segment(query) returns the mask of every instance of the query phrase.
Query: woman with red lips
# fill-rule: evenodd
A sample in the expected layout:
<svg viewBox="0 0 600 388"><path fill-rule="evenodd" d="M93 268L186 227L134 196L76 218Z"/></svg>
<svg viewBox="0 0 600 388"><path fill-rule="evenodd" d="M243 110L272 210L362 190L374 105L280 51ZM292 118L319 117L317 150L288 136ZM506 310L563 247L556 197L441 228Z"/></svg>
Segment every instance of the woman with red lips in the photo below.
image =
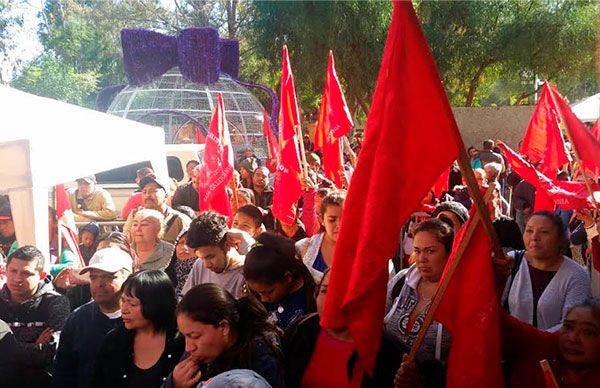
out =
<svg viewBox="0 0 600 388"><path fill-rule="evenodd" d="M508 253L515 261L513 270L507 281L502 300L504 306L512 316L543 330L554 331L558 330L569 308L589 297L591 292L589 275L583 267L562 254L563 248L567 243L564 231L562 219L556 214L546 211L541 211L532 214L527 221L523 235L526 251L515 251Z"/></svg>
<svg viewBox="0 0 600 388"><path fill-rule="evenodd" d="M185 346L186 354L168 377L163 387L168 388L187 388L196 387L200 381L205 381L221 373L235 369L250 369L259 374L275 388L283 386L282 358L278 343L276 328L267 321L267 313L263 306L253 297L246 296L237 300L227 291L213 282L192 287L184 296L177 308L177 321L179 329L185 338Z"/></svg>
<svg viewBox="0 0 600 388"><path fill-rule="evenodd" d="M410 349L419 332L424 319L429 309L447 261L452 249L454 234L453 229L446 223L437 219L430 219L417 224L414 229L414 238L413 242L415 263L408 268L401 271L388 282L388 295L386 305L386 315L384 319L384 326L386 334L398 340L406 349ZM417 353L416 360L422 370L427 369L428 386L443 386L443 381L445 374L444 367L449 354L451 338L449 332L439 323L434 321L427 330L423 344Z"/></svg>
<svg viewBox="0 0 600 388"><path fill-rule="evenodd" d="M175 310L176 302L174 289L170 279L163 271L149 270L132 274L121 286L121 316L124 324L114 329L107 334L102 344L96 360L92 382L92 387L103 388L112 387L143 388L160 387L175 367L184 350L184 341L182 336L178 334L175 319Z"/></svg>

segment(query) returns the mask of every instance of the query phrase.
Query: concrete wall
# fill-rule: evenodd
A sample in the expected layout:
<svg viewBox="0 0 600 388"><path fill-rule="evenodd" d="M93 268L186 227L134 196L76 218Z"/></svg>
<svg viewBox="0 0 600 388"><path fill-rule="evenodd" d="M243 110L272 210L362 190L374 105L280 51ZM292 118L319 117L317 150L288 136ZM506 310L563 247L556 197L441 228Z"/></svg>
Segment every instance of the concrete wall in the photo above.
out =
<svg viewBox="0 0 600 388"><path fill-rule="evenodd" d="M502 107L454 107L453 110L456 120L461 132L466 147L474 146L481 150L483 140L487 139L498 140L502 140L514 149L522 139L524 135L535 106L506 106Z"/></svg>

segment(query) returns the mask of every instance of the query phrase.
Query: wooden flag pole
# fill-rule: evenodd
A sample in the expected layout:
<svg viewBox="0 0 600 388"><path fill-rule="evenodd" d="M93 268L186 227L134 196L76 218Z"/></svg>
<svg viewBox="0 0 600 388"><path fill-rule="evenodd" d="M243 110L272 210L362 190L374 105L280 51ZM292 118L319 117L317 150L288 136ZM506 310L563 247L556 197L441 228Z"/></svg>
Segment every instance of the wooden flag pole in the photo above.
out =
<svg viewBox="0 0 600 388"><path fill-rule="evenodd" d="M557 382L556 378L553 372L547 359L544 359L540 361L540 365L544 373L544 378L546 385L547 388L558 388L559 386ZM546 376L550 376L550 381L546 380Z"/></svg>
<svg viewBox="0 0 600 388"><path fill-rule="evenodd" d="M413 343L411 350L408 356L408 361L412 362L423 342L428 329L432 322L433 322L435 313L449 284L456 269L471 239L473 234L481 219L479 213L474 213L474 219L469 224L461 244L458 248L454 259L449 267L445 277L439 285L434 297L421 326L417 337Z"/></svg>
<svg viewBox="0 0 600 388"><path fill-rule="evenodd" d="M233 173L229 183L232 192L233 203L234 207L233 212L234 214L239 208L239 201L236 184L235 181L235 176Z"/></svg>
<svg viewBox="0 0 600 388"><path fill-rule="evenodd" d="M556 108L557 106L556 113L558 114L560 121L564 126L564 131L571 145L576 161L578 162L580 171L584 179L585 184L595 209L595 213L598 209L598 203L596 202L592 188L586 173L581 159L575 146L561 111L558 107L554 93L552 89L553 88L549 88L549 93Z"/></svg>
<svg viewBox="0 0 600 388"><path fill-rule="evenodd" d="M302 134L302 130L300 125L296 125L295 127L296 131L296 135L298 140L299 145L301 154L302 168L302 173L304 178L307 179L308 177L308 166L306 158L305 150L303 140Z"/></svg>
<svg viewBox="0 0 600 388"><path fill-rule="evenodd" d="M456 268L471 238L477 223L481 221L491 242L492 249L496 257L502 257L504 254L490 217L489 212L480 191L471 166L469 157L464 147L461 147L459 154L458 163L469 188L470 193L477 211L474 215L475 219L470 224L460 245L457 249L455 257L443 281L438 287L436 293L415 341L408 356L408 361L412 362L424 339L427 331L433 320L435 313ZM486 198L490 198L495 186L490 186L485 195Z"/></svg>

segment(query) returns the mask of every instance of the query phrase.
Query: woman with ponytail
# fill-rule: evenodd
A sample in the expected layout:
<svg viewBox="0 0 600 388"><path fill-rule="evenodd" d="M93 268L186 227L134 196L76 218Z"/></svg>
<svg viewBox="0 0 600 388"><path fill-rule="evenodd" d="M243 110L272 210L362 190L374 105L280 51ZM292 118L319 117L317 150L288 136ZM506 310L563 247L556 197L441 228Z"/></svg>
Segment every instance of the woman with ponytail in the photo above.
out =
<svg viewBox="0 0 600 388"><path fill-rule="evenodd" d="M283 386L282 356L279 346L276 327L267 321L267 311L255 298L248 296L236 300L230 293L218 285L206 283L195 287L187 292L177 307L177 321L180 331L185 337L185 353L182 360L167 379L163 387L168 388L196 387L199 382L207 380L221 373L235 369L250 369L261 375L274 388Z"/></svg>
<svg viewBox="0 0 600 388"><path fill-rule="evenodd" d="M284 330L293 322L305 315L316 311L316 305L314 295L315 283L308 269L297 256L293 240L267 232L262 234L257 237L256 243L246 256L243 271L248 288L259 297L264 306L271 315L271 321Z"/></svg>

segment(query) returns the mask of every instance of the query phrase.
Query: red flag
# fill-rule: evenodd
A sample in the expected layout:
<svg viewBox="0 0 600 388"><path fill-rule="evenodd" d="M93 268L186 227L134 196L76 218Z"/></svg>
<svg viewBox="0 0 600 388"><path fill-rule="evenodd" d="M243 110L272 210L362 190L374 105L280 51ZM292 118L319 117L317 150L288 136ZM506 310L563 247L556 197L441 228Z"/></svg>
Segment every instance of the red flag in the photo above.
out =
<svg viewBox="0 0 600 388"><path fill-rule="evenodd" d="M343 163L341 145L339 138L347 134L353 126L351 115L347 106L343 92L336 73L333 54L330 50L324 92L322 96L319 118L315 132L315 150L322 149L323 153L323 166L326 177L334 182L337 187L342 187L343 183Z"/></svg>
<svg viewBox="0 0 600 388"><path fill-rule="evenodd" d="M443 324L452 334L452 343L446 375L448 387L484 387L491 388L504 386L501 365L500 315L492 265L490 243L480 218L473 210L467 223L460 229L453 245L453 250L447 263L441 282L445 278L459 248L463 243L467 230L474 227L473 233L459 263L451 279L435 314L435 319ZM470 225L475 221L478 225Z"/></svg>
<svg viewBox="0 0 600 388"><path fill-rule="evenodd" d="M545 83L540 99L537 104L532 117L529 123L521 148L521 153L529 158L531 162L536 163L541 162L542 166L541 171L548 171L555 170L566 163L570 162L570 157L566 149L559 125L555 104L552 98L549 84Z"/></svg>
<svg viewBox="0 0 600 388"><path fill-rule="evenodd" d="M531 184L536 188L536 199L535 210L554 210L555 204L566 210L593 207L592 202L584 182L576 182L552 180L537 170L529 163L522 158L502 142L498 142L498 145L502 150L513 170L526 181ZM595 191L600 190L599 185L593 184L592 187Z"/></svg>
<svg viewBox="0 0 600 388"><path fill-rule="evenodd" d="M223 100L221 93L218 93L218 98L217 105L213 114L205 143L205 149L203 157L203 164L201 170L199 197L199 207L200 211L213 210L230 218L232 218L231 204L226 189L232 177L233 171L233 152L227 122L224 111Z"/></svg>
<svg viewBox="0 0 600 388"><path fill-rule="evenodd" d="M301 194L301 167L296 128L300 123L292 71L289 60L287 46L284 45L283 50L281 89L279 123L279 149L280 153L279 164L275 177L272 212L275 218L282 222L290 224L295 222L297 210L297 202Z"/></svg>
<svg viewBox="0 0 600 388"><path fill-rule="evenodd" d="M271 129L269 123L269 119L267 113L263 109L263 134L267 142L268 150L268 156L265 164L271 173L276 172L278 164L278 145L272 130Z"/></svg>
<svg viewBox="0 0 600 388"><path fill-rule="evenodd" d="M585 126L574 114L568 104L555 88L551 86L550 89L560 113L559 117L563 122L565 130L569 133L573 148L574 148L579 159L586 164L586 168L594 169L600 166L600 142Z"/></svg>
<svg viewBox="0 0 600 388"><path fill-rule="evenodd" d="M436 198L439 199L444 192L448 192L449 177L450 169L450 165L438 178L434 184L432 188L432 192L433 191Z"/></svg>
<svg viewBox="0 0 600 388"><path fill-rule="evenodd" d="M335 249L328 294L321 323L328 328L348 328L359 355L358 361L367 372L372 372L379 344L378 337L382 331L388 273L388 259L394 255L402 226L442 172L458 157L459 149L464 146L426 41L410 1L393 3L394 8L377 84L367 122L365 137L344 207L343 221ZM427 154L427 163L423 163L423 156Z"/></svg>
<svg viewBox="0 0 600 388"><path fill-rule="evenodd" d="M60 242L64 241L69 249L79 257L79 268L83 268L85 264L83 257L79 249L79 244L77 230L73 214L64 185L64 184L55 185L56 212L59 235L59 240Z"/></svg>

